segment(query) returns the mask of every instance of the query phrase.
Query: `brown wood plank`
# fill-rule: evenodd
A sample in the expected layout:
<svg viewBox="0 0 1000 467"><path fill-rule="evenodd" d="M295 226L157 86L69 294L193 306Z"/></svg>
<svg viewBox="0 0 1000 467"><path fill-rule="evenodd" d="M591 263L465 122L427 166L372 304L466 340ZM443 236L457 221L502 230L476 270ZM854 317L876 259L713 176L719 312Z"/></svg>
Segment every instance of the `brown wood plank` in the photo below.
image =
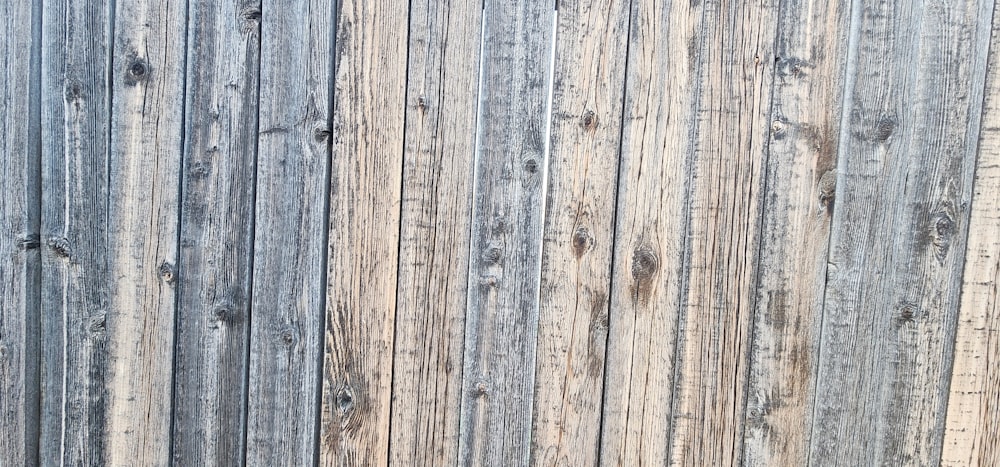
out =
<svg viewBox="0 0 1000 467"><path fill-rule="evenodd" d="M354 0L338 3L333 130L333 154L330 185L329 262L326 290L326 317L320 450L321 465L385 465L388 455L394 320L396 305L399 230L407 56L408 4L400 2L373 2Z"/></svg>
<svg viewBox="0 0 1000 467"><path fill-rule="evenodd" d="M744 465L805 465L807 461L813 397L827 260L830 222L835 204L834 196L850 9L850 3L806 0L783 0L780 5L775 52L776 66L772 97L772 116L765 171L758 270L745 431Z"/></svg>
<svg viewBox="0 0 1000 467"><path fill-rule="evenodd" d="M993 11L992 37L989 49L987 77L978 147L978 158L972 190L971 209L955 347L941 460L941 466L960 466L1000 465L1000 368L996 363L1000 357L1000 224L1000 10L1000 4L995 4Z"/></svg>
<svg viewBox="0 0 1000 467"><path fill-rule="evenodd" d="M0 201L0 389L0 452L5 462L14 465L38 465L39 405L39 360L40 242L39 238L40 206L40 157L39 112L41 3L22 1L0 3L0 81L3 85L0 113Z"/></svg>
<svg viewBox="0 0 1000 467"><path fill-rule="evenodd" d="M939 462L966 244L986 58L993 1L989 0L954 3L893 1L854 4L834 214L833 218L810 457L815 465L930 465Z"/></svg>
<svg viewBox="0 0 1000 467"><path fill-rule="evenodd" d="M623 101L630 2L626 0L604 1L559 1L553 83L551 146L548 164L548 184L541 268L532 447L532 461L540 465L597 465L598 455L611 274L615 199Z"/></svg>
<svg viewBox="0 0 1000 467"><path fill-rule="evenodd" d="M261 6L259 0L244 0L236 2L189 2L187 42L197 45L188 49L185 128L180 237L176 355L175 406L173 426L172 462L178 465L243 465L247 386L254 202Z"/></svg>
<svg viewBox="0 0 1000 467"><path fill-rule="evenodd" d="M393 373L390 463L398 466L457 465L463 349L474 152L482 17L482 6L477 2L413 2L410 11L405 145L401 217L400 248Z"/></svg>
<svg viewBox="0 0 1000 467"><path fill-rule="evenodd" d="M486 1L479 113L480 122L476 157L465 342L459 460L464 463L492 465L526 465L530 462L532 410L538 306L540 256L544 215L549 90L554 8L553 3L510 0Z"/></svg>
<svg viewBox="0 0 1000 467"><path fill-rule="evenodd" d="M335 55L332 45L334 11L330 3L317 0L262 1L257 171L250 327L250 359L247 416L247 465L312 465L316 463L322 352L326 256L327 202L329 179L332 66Z"/></svg>

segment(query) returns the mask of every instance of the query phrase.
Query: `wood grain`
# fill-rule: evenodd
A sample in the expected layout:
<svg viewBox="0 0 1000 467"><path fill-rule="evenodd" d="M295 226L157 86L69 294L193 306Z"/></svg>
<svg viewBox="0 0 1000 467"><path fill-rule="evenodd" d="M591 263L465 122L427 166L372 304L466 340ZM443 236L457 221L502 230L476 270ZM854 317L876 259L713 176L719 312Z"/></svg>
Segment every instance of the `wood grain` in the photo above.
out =
<svg viewBox="0 0 1000 467"><path fill-rule="evenodd" d="M597 465L598 456L611 273L615 200L628 33L629 1L560 1L558 12L553 82L551 146L548 164L548 181L541 269L532 445L532 461L539 465Z"/></svg>
<svg viewBox="0 0 1000 467"><path fill-rule="evenodd" d="M754 321L745 422L743 463L750 466L807 464L812 406L827 261L830 221L835 205L835 185L850 7L850 3L784 0L780 5L775 50L775 77L772 83L771 124L762 190L763 201L760 245L757 255L758 282L754 297Z"/></svg>
<svg viewBox="0 0 1000 467"><path fill-rule="evenodd" d="M336 67L333 126L333 153L329 194L329 265L327 270L325 343L319 455L321 465L386 465L388 452L392 372L394 316L396 310L397 270L402 174L403 136L407 56L408 4L398 2L339 1L336 37Z"/></svg>
<svg viewBox="0 0 1000 467"><path fill-rule="evenodd" d="M836 207L833 218L810 454L811 464L935 464L940 458L942 438L968 223L983 86L992 1L957 3L884 1L854 6L836 190Z"/></svg>
<svg viewBox="0 0 1000 467"><path fill-rule="evenodd" d="M3 84L2 98L3 104L0 108L0 155L0 173L3 178L0 184L0 389L0 451L5 461L13 465L38 465L39 405L39 358L40 242L39 238L40 206L40 158L39 111L41 7L39 2L4 2L0 8L0 80Z"/></svg>
<svg viewBox="0 0 1000 467"><path fill-rule="evenodd" d="M941 465L950 466L1000 465L1000 368L995 364L1000 355L1000 236L1000 14L1000 4L994 4L990 49L978 149L978 159L975 171L960 305L941 459Z"/></svg>
<svg viewBox="0 0 1000 467"><path fill-rule="evenodd" d="M526 465L530 462L532 410L538 309L540 255L544 220L545 181L548 143L546 137L554 10L552 3L499 0L485 2L483 57L479 113L480 122L476 157L465 341L459 458L463 464L488 465Z"/></svg>
<svg viewBox="0 0 1000 467"><path fill-rule="evenodd" d="M312 465L316 464L320 394L326 261L327 203L329 180L332 67L335 56L332 43L334 13L330 2L311 0L276 1L268 0L262 2L257 170L250 326L250 357L247 416L246 457L247 465Z"/></svg>
<svg viewBox="0 0 1000 467"><path fill-rule="evenodd" d="M261 5L259 0L232 2L193 2L189 4L187 33L188 47L185 129L181 211L176 352L175 408L173 418L172 462L176 464L243 465L246 416L254 204Z"/></svg>
<svg viewBox="0 0 1000 467"><path fill-rule="evenodd" d="M405 118L405 141L395 337L389 463L401 466L457 465L461 385L473 173L482 17L482 6L476 2L429 2L411 3Z"/></svg>

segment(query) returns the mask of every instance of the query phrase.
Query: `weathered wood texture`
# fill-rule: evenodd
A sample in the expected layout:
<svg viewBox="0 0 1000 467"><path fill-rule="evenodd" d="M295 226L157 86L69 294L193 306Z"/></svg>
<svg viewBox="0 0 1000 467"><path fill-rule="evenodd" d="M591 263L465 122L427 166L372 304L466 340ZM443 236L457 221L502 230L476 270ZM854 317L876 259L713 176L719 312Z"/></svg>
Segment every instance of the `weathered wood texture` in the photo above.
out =
<svg viewBox="0 0 1000 467"><path fill-rule="evenodd" d="M473 171L482 16L482 6L476 2L429 2L411 3L405 118L405 137L396 316L389 463L400 466L453 465L457 463L464 332Z"/></svg>
<svg viewBox="0 0 1000 467"><path fill-rule="evenodd" d="M3 85L0 113L0 237L0 454L12 465L34 465L38 463L39 395L39 352L40 248L39 233L40 211L39 83L40 49L40 4L29 2L4 2L0 7L0 79Z"/></svg>
<svg viewBox="0 0 1000 467"><path fill-rule="evenodd" d="M996 1L644 0L460 1L172 0L23 1L0 4L0 385L0 465L935 465L1000 464L1000 344L1000 241L1000 29Z"/></svg>
<svg viewBox="0 0 1000 467"><path fill-rule="evenodd" d="M253 235L261 6L259 0L189 3L187 41L196 45L187 49L185 137L182 166L182 188L177 323L174 392L175 407L173 429L172 460L175 464L242 465L246 414Z"/></svg>
<svg viewBox="0 0 1000 467"><path fill-rule="evenodd" d="M548 147L548 105L554 11L552 3L509 0L489 0L485 3L478 136L476 150L464 359L459 459L479 465L510 463L527 464L530 453L539 285Z"/></svg>
<svg viewBox="0 0 1000 467"><path fill-rule="evenodd" d="M810 462L821 465L878 464L933 464L939 461L958 305L983 88L992 6L990 0L955 3L885 1L854 5L833 219L810 455Z"/></svg>
<svg viewBox="0 0 1000 467"><path fill-rule="evenodd" d="M407 3L347 0L338 2L335 55L337 59L333 98L332 165L329 183L329 229L324 360L320 437L320 464L325 465L386 465L388 455L394 324L402 175L403 135L406 81L408 13Z"/></svg>
<svg viewBox="0 0 1000 467"><path fill-rule="evenodd" d="M981 126L982 130L978 142L978 161L976 166L964 270L953 366L941 460L942 465L959 466L1000 465L1000 367L996 364L1000 354L1000 229L1000 16L998 3L993 9L993 23Z"/></svg>

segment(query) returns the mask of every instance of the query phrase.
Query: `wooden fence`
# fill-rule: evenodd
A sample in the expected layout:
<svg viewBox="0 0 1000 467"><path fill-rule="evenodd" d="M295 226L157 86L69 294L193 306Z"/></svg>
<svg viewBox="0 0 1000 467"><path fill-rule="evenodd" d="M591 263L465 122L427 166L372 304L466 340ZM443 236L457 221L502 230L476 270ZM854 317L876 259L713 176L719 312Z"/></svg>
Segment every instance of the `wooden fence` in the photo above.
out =
<svg viewBox="0 0 1000 467"><path fill-rule="evenodd" d="M645 465L1000 465L1000 17L995 0L507 0L463 1L298 0L3 0L0 4L0 151L0 465Z"/></svg>

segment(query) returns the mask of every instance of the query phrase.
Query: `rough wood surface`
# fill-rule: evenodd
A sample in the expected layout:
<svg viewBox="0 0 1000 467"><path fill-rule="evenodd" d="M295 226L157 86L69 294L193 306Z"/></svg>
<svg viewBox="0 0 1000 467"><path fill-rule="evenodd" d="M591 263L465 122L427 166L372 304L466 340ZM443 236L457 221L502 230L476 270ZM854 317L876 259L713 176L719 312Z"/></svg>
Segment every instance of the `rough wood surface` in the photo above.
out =
<svg viewBox="0 0 1000 467"><path fill-rule="evenodd" d="M538 308L540 256L544 215L549 88L554 10L551 2L528 2L512 0L486 1L479 112L480 124L476 148L472 230L468 287L459 456L462 462L480 465L525 465L529 464Z"/></svg>
<svg viewBox="0 0 1000 467"><path fill-rule="evenodd" d="M958 307L983 90L983 80L993 2L988 0L956 3L886 1L854 5L830 251L810 455L810 462L817 465L887 464L892 465L930 465L939 462Z"/></svg>
<svg viewBox="0 0 1000 467"><path fill-rule="evenodd" d="M964 270L955 349L941 459L941 466L970 466L1000 465L1000 367L996 364L1000 355L1000 220L1000 14L1000 4L995 4L993 12L992 38L989 48L989 64L978 146L978 160L975 173Z"/></svg>
<svg viewBox="0 0 1000 467"><path fill-rule="evenodd" d="M598 458L611 273L615 200L630 7L628 0L602 1L561 1L558 6L553 80L551 146L548 164L548 183L541 269L532 445L533 465L596 465Z"/></svg>
<svg viewBox="0 0 1000 467"><path fill-rule="evenodd" d="M332 65L335 55L332 42L334 12L330 2L315 0L266 0L262 2L257 172L250 328L250 359L247 409L246 458L247 465L312 465L316 464L323 343L323 323L326 268L327 204L329 178Z"/></svg>
<svg viewBox="0 0 1000 467"><path fill-rule="evenodd" d="M39 357L40 244L39 237L40 207L39 87L41 4L36 2L4 2L0 7L0 78L2 84L0 112L0 213L0 389L0 456L11 465L38 465L39 391Z"/></svg>
<svg viewBox="0 0 1000 467"><path fill-rule="evenodd" d="M762 222L758 258L752 342L746 413L744 465L754 466L783 465L807 465L820 321L827 263L830 220L835 206L834 196L850 3L806 0L785 0L780 3L775 51L775 77L772 83L771 125L763 185Z"/></svg>
<svg viewBox="0 0 1000 467"><path fill-rule="evenodd" d="M388 452L392 372L394 318L396 309L397 269L401 194L407 54L408 4L399 2L370 2L366 0L350 0L337 2L336 58L331 175L329 182L329 232L324 359L320 438L320 464L325 465L386 465Z"/></svg>
<svg viewBox="0 0 1000 467"><path fill-rule="evenodd" d="M179 465L243 465L247 386L254 203L261 6L259 0L244 0L236 2L197 1L189 3L187 42L195 47L188 47L185 128L180 235L176 352L175 406L173 426L172 462Z"/></svg>
<svg viewBox="0 0 1000 467"><path fill-rule="evenodd" d="M393 372L391 435L389 463L400 466L457 465L461 385L471 207L482 16L482 6L476 2L430 2L412 2L410 13L409 58L405 110L405 140L398 283Z"/></svg>

